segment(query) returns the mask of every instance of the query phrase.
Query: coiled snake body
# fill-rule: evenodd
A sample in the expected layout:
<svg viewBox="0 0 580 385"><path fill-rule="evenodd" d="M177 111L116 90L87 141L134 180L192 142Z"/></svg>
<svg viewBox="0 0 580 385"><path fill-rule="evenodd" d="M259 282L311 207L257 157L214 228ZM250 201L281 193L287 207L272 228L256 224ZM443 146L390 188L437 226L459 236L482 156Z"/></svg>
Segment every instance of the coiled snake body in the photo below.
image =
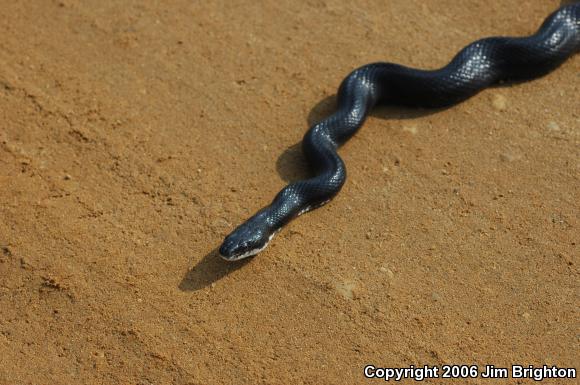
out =
<svg viewBox="0 0 580 385"><path fill-rule="evenodd" d="M338 193L345 182L346 176L345 166L336 149L357 132L364 122L370 110L379 103L426 107L445 107L461 102L485 88L504 80L529 80L546 74L557 67L569 57L580 50L580 3L561 7L547 18L536 33L528 37L492 37L473 42L458 53L449 64L438 70L419 70L391 63L372 63L354 70L342 81L337 94L337 109L335 113L309 129L302 142L302 149L314 173L314 177L289 184L278 193L270 205L260 210L226 237L219 250L220 255L227 260L233 261L254 255L263 250L278 231L294 218L326 203Z"/></svg>

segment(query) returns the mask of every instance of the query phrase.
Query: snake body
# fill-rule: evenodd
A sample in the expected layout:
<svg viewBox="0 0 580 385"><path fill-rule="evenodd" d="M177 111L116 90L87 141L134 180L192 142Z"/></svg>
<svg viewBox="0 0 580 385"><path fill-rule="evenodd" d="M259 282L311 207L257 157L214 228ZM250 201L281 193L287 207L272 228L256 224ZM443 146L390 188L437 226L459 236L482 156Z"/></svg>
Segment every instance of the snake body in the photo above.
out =
<svg viewBox="0 0 580 385"><path fill-rule="evenodd" d="M392 63L374 63L362 66L349 74L342 82L338 90L336 112L308 130L303 139L302 148L314 176L288 185L277 194L271 204L263 208L228 235L219 249L222 258L232 261L252 256L263 250L278 231L296 217L328 202L339 192L346 180L346 168L336 150L359 130L373 107L380 103L433 108L450 106L469 98L485 88L503 81L522 81L539 77L553 70L580 49L580 3L575 3L560 8L547 18L536 33L527 37L492 37L475 41L464 48L445 66L436 70L419 70Z"/></svg>

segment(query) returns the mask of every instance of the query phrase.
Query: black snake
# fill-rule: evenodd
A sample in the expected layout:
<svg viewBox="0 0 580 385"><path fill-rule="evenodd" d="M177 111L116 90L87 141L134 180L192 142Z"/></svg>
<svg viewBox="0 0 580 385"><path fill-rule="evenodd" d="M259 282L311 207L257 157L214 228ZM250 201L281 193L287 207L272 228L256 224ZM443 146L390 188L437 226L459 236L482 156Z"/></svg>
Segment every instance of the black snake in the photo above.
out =
<svg viewBox="0 0 580 385"><path fill-rule="evenodd" d="M515 81L529 80L546 74L557 67L580 49L580 3L575 3L560 8L546 19L536 33L528 37L490 37L473 42L463 49L445 66L436 70L419 70L392 63L374 63L363 66L353 71L342 81L337 94L338 107L335 113L309 129L303 138L302 149L315 175L311 178L289 184L278 193L270 205L260 210L226 237L219 250L220 255L226 260L233 261L254 255L263 250L278 231L294 218L326 203L338 193L345 182L346 172L345 166L336 149L357 132L374 106L381 103L423 107L444 107L456 104L472 96L485 88L504 80Z"/></svg>

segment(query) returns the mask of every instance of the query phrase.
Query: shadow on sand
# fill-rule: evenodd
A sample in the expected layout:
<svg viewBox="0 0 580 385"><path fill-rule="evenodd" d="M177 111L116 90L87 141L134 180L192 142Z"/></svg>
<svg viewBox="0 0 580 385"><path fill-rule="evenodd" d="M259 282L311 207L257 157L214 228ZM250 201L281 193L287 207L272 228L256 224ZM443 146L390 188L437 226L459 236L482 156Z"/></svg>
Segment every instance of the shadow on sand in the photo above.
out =
<svg viewBox="0 0 580 385"><path fill-rule="evenodd" d="M278 158L276 164L276 168L279 175L283 180L289 183L310 177L309 168L301 148L301 141L287 148ZM434 114L452 107L452 106L441 108L416 108L397 106L379 106L374 108L370 115L376 117L383 119L394 119L398 120L413 119ZM308 126L311 127L325 118L331 115L336 109L336 94L322 99L310 112L308 116ZM493 85L488 88L508 88L529 81L528 80L512 80ZM560 5L563 6L578 3L578 0L561 0Z"/></svg>
<svg viewBox="0 0 580 385"><path fill-rule="evenodd" d="M201 261L186 274L178 287L184 291L196 291L204 288L219 280L230 273L245 266L253 257L233 263L222 260L219 256L217 247L204 256ZM301 149L301 141L287 148L278 158L276 162L276 168L278 173L283 180L289 183L310 177L309 168ZM392 119L399 120L414 119L438 113L452 107L436 108L414 108L398 106L377 106L369 115L383 119ZM311 127L333 113L336 108L336 94L323 99L312 108L307 118L308 126ZM495 85L489 88L497 88L510 87L526 81L511 81ZM561 0L561 6L576 3L578 0Z"/></svg>
<svg viewBox="0 0 580 385"><path fill-rule="evenodd" d="M183 291L198 291L208 286L226 276L232 272L243 267L253 259L249 258L234 263L225 261L218 254L218 249L216 248L203 257L200 262L186 273L179 285L179 288Z"/></svg>
<svg viewBox="0 0 580 385"><path fill-rule="evenodd" d="M307 178L311 176L307 162L302 152L301 145L301 141L287 148L278 158L276 162L276 168L279 175L283 180L289 183L299 180ZM410 108L398 106L376 106L369 115L381 119L390 120L413 119L434 114L446 109L442 108L427 109L423 108ZM336 94L325 98L312 108L307 118L308 126L311 127L332 114L336 109Z"/></svg>

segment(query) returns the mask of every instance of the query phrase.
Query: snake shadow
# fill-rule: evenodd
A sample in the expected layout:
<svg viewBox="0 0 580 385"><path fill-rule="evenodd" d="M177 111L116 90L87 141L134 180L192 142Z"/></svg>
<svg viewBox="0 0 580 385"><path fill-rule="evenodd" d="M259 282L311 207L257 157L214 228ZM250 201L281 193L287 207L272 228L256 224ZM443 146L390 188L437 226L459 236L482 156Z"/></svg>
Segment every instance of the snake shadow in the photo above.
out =
<svg viewBox="0 0 580 385"><path fill-rule="evenodd" d="M287 148L278 158L276 162L276 169L278 174L285 182L290 183L303 179L309 178L311 175L306 159L303 154L300 141ZM399 120L414 119L438 113L452 107L438 108L421 108L385 105L379 105L368 115L387 120L394 119ZM323 99L312 108L307 118L308 126L311 127L325 118L331 115L336 109L336 94Z"/></svg>
<svg viewBox="0 0 580 385"><path fill-rule="evenodd" d="M300 141L286 149L278 158L276 162L276 170L280 177L285 181L289 183L308 178L312 176L307 161L303 154ZM454 107L466 101L466 100L444 107L437 108L409 107L395 104L387 105L377 105L368 115L386 120L400 120L415 119L435 114ZM310 128L336 111L336 94L323 99L314 106L309 113L307 121ZM525 80L512 79L510 80L502 81L487 88L489 89L506 88L510 88L529 81ZM575 2L564 2L563 0L562 5ZM479 95L474 95L471 97L476 97Z"/></svg>
<svg viewBox="0 0 580 385"><path fill-rule="evenodd" d="M197 291L206 288L224 277L248 264L253 258L246 258L236 263L232 263L224 260L218 255L218 248L215 248L204 256L201 260L184 275L178 287L183 291Z"/></svg>
<svg viewBox="0 0 580 385"><path fill-rule="evenodd" d="M286 149L278 158L276 164L276 168L277 172L282 179L288 183L308 178L311 176L307 162L302 152L300 141ZM430 115L440 112L453 107L453 105L441 108L413 108L395 105L383 106L379 105L368 115L385 119L395 119L400 120L413 119ZM310 112L307 119L309 127L321 121L332 114L336 109L336 95L332 95L321 100ZM507 80L491 86L487 88L508 88L529 81L530 80ZM560 0L560 6L580 3L578 0Z"/></svg>

